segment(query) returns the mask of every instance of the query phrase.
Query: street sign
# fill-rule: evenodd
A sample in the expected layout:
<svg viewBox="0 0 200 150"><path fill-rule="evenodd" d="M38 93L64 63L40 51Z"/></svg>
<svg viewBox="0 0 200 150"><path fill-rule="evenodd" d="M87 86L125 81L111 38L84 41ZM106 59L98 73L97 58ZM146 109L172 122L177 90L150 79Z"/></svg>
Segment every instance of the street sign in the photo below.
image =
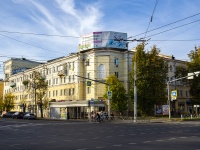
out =
<svg viewBox="0 0 200 150"><path fill-rule="evenodd" d="M171 100L176 100L177 98L177 90L173 90L172 92L171 90Z"/></svg>
<svg viewBox="0 0 200 150"><path fill-rule="evenodd" d="M107 93L108 99L112 99L112 91L107 91Z"/></svg>
<svg viewBox="0 0 200 150"><path fill-rule="evenodd" d="M87 81L87 86L91 86L91 81Z"/></svg>

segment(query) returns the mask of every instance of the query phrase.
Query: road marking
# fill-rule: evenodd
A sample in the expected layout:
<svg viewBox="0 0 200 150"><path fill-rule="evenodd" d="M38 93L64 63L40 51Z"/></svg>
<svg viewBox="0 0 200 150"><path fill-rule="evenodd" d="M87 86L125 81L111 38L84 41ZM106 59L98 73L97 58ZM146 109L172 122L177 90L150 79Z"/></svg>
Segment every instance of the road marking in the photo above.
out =
<svg viewBox="0 0 200 150"><path fill-rule="evenodd" d="M164 140L157 140L155 141L161 142Z"/></svg>
<svg viewBox="0 0 200 150"><path fill-rule="evenodd" d="M133 145L134 144L138 144L136 143L129 143L127 144Z"/></svg>
<svg viewBox="0 0 200 150"><path fill-rule="evenodd" d="M118 144L116 145L112 145L118 147L122 146L122 144Z"/></svg>
<svg viewBox="0 0 200 150"><path fill-rule="evenodd" d="M171 138L168 140L175 140L177 138Z"/></svg>
<svg viewBox="0 0 200 150"><path fill-rule="evenodd" d="M85 139L77 139L80 140L87 140Z"/></svg>
<svg viewBox="0 0 200 150"><path fill-rule="evenodd" d="M120 136L126 136L124 135L117 135Z"/></svg>
<svg viewBox="0 0 200 150"><path fill-rule="evenodd" d="M110 138L114 136L112 136L107 136L104 138Z"/></svg>
<svg viewBox="0 0 200 150"><path fill-rule="evenodd" d="M104 146L98 146L100 147L95 147L98 149L104 148Z"/></svg>
<svg viewBox="0 0 200 150"><path fill-rule="evenodd" d="M142 143L150 143L152 141L145 141Z"/></svg>
<svg viewBox="0 0 200 150"><path fill-rule="evenodd" d="M179 137L182 138L188 138L186 137Z"/></svg>
<svg viewBox="0 0 200 150"><path fill-rule="evenodd" d="M133 135L137 135L135 134L129 134L132 136Z"/></svg>
<svg viewBox="0 0 200 150"><path fill-rule="evenodd" d="M99 139L101 137L95 137L92 139Z"/></svg>
<svg viewBox="0 0 200 150"><path fill-rule="evenodd" d="M89 148L82 148L80 149L76 149L79 150L87 150Z"/></svg>

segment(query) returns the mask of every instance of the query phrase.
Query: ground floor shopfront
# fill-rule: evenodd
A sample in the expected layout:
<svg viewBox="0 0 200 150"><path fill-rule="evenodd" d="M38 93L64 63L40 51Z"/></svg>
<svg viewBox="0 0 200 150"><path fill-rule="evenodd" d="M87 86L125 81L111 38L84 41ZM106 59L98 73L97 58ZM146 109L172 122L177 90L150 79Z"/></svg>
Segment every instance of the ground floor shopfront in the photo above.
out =
<svg viewBox="0 0 200 150"><path fill-rule="evenodd" d="M106 110L106 106L105 101L93 100L95 101L88 100L84 100L86 101L70 101L52 102L50 104L50 118L55 119L67 119L67 115L68 116L72 119L87 119L89 116L90 118L91 113L97 112L104 111Z"/></svg>

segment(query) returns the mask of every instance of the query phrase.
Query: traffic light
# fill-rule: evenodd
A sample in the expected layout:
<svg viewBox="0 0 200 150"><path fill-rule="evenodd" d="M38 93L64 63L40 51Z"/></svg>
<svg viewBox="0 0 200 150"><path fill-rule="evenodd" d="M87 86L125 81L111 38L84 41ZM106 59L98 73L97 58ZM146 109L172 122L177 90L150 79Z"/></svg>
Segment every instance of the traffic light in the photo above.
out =
<svg viewBox="0 0 200 150"><path fill-rule="evenodd" d="M87 86L91 86L91 81L87 81Z"/></svg>

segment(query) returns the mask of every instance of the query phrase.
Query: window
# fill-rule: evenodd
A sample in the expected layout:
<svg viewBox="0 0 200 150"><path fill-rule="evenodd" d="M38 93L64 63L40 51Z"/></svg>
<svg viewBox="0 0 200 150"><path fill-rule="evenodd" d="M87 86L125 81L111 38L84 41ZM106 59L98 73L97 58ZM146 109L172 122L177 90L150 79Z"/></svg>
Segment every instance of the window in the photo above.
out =
<svg viewBox="0 0 200 150"><path fill-rule="evenodd" d="M71 82L71 76L69 76L69 82Z"/></svg>
<svg viewBox="0 0 200 150"><path fill-rule="evenodd" d="M90 73L87 73L87 78L90 78Z"/></svg>
<svg viewBox="0 0 200 150"><path fill-rule="evenodd" d="M72 88L72 95L76 94L75 93L75 88Z"/></svg>
<svg viewBox="0 0 200 150"><path fill-rule="evenodd" d="M115 75L118 79L118 72L115 72Z"/></svg>
<svg viewBox="0 0 200 150"><path fill-rule="evenodd" d="M114 63L117 67L119 65L119 61L118 58L116 58L114 59Z"/></svg>
<svg viewBox="0 0 200 150"><path fill-rule="evenodd" d="M64 90L64 94L66 97L67 93L67 90L65 88Z"/></svg>
<svg viewBox="0 0 200 150"><path fill-rule="evenodd" d="M87 92L88 94L91 93L91 88L89 87L87 87Z"/></svg>
<svg viewBox="0 0 200 150"><path fill-rule="evenodd" d="M188 97L188 91L186 91L186 97Z"/></svg>
<svg viewBox="0 0 200 150"><path fill-rule="evenodd" d="M71 95L71 89L69 89L69 95Z"/></svg>
<svg viewBox="0 0 200 150"><path fill-rule="evenodd" d="M64 83L66 83L66 77L64 77L63 80Z"/></svg>
<svg viewBox="0 0 200 150"><path fill-rule="evenodd" d="M55 95L55 91L53 89L53 98Z"/></svg>
<svg viewBox="0 0 200 150"><path fill-rule="evenodd" d="M58 96L58 90L56 90L56 96Z"/></svg>
<svg viewBox="0 0 200 150"><path fill-rule="evenodd" d="M182 98L183 94L183 91L181 89L180 91L180 95Z"/></svg>
<svg viewBox="0 0 200 150"><path fill-rule="evenodd" d="M90 64L90 60L88 58L85 63L86 66L89 66Z"/></svg>
<svg viewBox="0 0 200 150"><path fill-rule="evenodd" d="M172 73L173 70L172 65L170 65L170 70Z"/></svg>
<svg viewBox="0 0 200 150"><path fill-rule="evenodd" d="M102 65L99 65L98 73L99 71L98 77L104 79L105 77L105 65L101 64Z"/></svg>
<svg viewBox="0 0 200 150"><path fill-rule="evenodd" d="M49 91L48 97L51 97L51 91Z"/></svg>
<svg viewBox="0 0 200 150"><path fill-rule="evenodd" d="M60 96L62 96L62 88L60 91Z"/></svg>

